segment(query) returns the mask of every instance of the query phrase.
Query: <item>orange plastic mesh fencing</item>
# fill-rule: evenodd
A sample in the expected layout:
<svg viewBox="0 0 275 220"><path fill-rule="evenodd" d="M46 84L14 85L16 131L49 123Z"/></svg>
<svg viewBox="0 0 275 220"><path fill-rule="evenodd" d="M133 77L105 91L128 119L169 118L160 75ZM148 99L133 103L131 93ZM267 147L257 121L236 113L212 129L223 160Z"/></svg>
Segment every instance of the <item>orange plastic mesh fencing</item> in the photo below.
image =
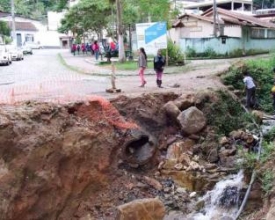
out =
<svg viewBox="0 0 275 220"><path fill-rule="evenodd" d="M42 84L29 86L29 85L18 86L14 87L6 88L0 88L0 104L15 104L19 102L26 101L35 101L48 102L60 104L64 104L76 102L97 102L101 107L101 111L94 111L98 115L93 115L92 116L93 112L91 112L91 117L95 118L101 118L107 120L111 124L121 129L134 129L139 127L134 123L128 122L122 117L118 111L108 100L101 96L94 95L90 95L74 93L72 88L65 84L68 82L47 82ZM77 82L69 82L74 84Z"/></svg>

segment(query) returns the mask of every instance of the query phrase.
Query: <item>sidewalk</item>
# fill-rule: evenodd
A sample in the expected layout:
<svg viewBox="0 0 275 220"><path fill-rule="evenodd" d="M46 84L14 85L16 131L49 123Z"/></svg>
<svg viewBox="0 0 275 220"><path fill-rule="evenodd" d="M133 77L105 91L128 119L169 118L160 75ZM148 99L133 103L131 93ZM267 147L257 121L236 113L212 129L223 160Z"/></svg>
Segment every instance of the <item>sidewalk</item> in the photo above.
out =
<svg viewBox="0 0 275 220"><path fill-rule="evenodd" d="M92 57L91 54L84 54L84 56L81 52L79 55L75 55L75 56L68 51L64 49L60 54L67 66L71 67L78 70L83 73L92 75L103 76L110 76L112 70L111 69L111 63L110 66L101 66L97 65L98 62L103 61L107 61L106 57L102 57L102 61L100 56L98 61L96 61L93 55ZM122 70L117 70L116 73L117 76L136 76L137 74L137 70L132 71ZM148 73L152 72L154 75L153 70L148 69ZM117 61L117 58L112 58L112 61Z"/></svg>

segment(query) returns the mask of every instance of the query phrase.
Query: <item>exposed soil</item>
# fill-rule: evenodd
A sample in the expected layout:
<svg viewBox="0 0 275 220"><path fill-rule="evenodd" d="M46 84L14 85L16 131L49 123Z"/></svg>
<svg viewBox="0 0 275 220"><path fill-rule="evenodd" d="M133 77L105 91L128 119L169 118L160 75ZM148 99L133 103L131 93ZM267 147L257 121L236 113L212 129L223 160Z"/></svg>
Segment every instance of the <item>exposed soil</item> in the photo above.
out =
<svg viewBox="0 0 275 220"><path fill-rule="evenodd" d="M162 90L158 93L136 94L135 90L131 93L132 97L122 96L116 97L109 102L100 98L95 98L88 101L64 105L49 103L26 102L13 105L1 105L0 110L0 220L60 219L58 220L79 219L86 220L95 219L114 220L117 212L116 207L139 198L154 198L158 196L162 199L168 210L175 208L189 213L193 207L188 206L190 201L187 192L185 197L178 196L177 200L170 201L167 193L175 184L169 172L161 173L159 167L166 156L168 146L178 140L185 142L186 152L192 156L201 154L201 164L216 167L217 162L215 154L213 161L209 161L209 151L213 148L217 148L217 140L215 135L211 136L212 128L208 126L198 134L188 136L182 132L179 123L172 118L167 116L164 105L170 101L174 101L180 96L184 89L195 92L202 89L223 87L218 78L210 75L206 77L201 72L193 75L191 84L187 76L182 76L180 84L185 86L172 93L173 87ZM219 178L212 173L199 174L204 170L199 166L197 171L191 171L192 175L185 176L179 178L186 180L191 189L202 194L204 190L210 188ZM196 107L208 114L215 114L209 109L203 109L204 97L197 97ZM208 141L205 149L199 146L200 137ZM171 76L171 84L177 83L178 78ZM206 176L211 176L213 180L207 183ZM214 94L208 101L216 102ZM163 189L158 188L160 182ZM176 176L177 172L171 173Z"/></svg>

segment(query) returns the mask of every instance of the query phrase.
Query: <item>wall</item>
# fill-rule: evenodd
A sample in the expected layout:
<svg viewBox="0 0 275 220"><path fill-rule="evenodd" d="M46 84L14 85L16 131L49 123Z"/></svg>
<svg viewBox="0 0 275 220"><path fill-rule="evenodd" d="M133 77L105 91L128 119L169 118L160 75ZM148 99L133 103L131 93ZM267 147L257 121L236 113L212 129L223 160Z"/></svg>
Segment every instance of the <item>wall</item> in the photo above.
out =
<svg viewBox="0 0 275 220"><path fill-rule="evenodd" d="M216 53L221 54L230 53L228 52L233 51L241 47L241 42L239 38L226 38L226 41L224 45L222 42L222 38L186 38L180 40L180 46L183 51L186 52L188 47L194 49L197 53L201 53L205 52L209 48L213 49Z"/></svg>
<svg viewBox="0 0 275 220"><path fill-rule="evenodd" d="M196 18L189 17L185 17L181 19L181 20L184 25L184 27L182 28L180 28L180 35L181 38L194 38L209 37L213 35L213 26L210 22L202 21L204 20L199 20ZM179 29L179 28L175 28L178 29Z"/></svg>
<svg viewBox="0 0 275 220"><path fill-rule="evenodd" d="M216 53L221 54L229 53L235 50L240 49L247 51L250 50L274 50L275 48L275 39L250 39L246 40L245 38L226 38L226 41L224 45L222 42L222 38L186 38L180 40L180 46L183 51L186 52L188 47L194 49L197 53L201 53L205 52L209 48L213 49Z"/></svg>

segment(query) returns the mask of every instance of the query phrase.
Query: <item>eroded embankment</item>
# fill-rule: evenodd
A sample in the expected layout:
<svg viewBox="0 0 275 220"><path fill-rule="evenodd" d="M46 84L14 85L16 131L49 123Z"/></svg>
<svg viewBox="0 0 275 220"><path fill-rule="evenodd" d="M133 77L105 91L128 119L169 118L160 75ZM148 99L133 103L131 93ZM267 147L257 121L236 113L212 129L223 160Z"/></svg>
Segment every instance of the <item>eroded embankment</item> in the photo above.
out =
<svg viewBox="0 0 275 220"><path fill-rule="evenodd" d="M232 123L238 116L230 98L228 105L222 106L222 111L218 104L225 100L222 95L211 92L179 96L172 93L148 95L132 99L123 96L113 100L112 104L102 99L94 99L89 102L64 105L31 102L18 104L14 106L0 106L0 219L22 220L33 219L114 219L116 215L116 206L138 199L159 197L165 205L167 214L170 210L179 210L183 213L191 212L196 208L189 203L195 196L190 197L190 192L201 194L212 187L222 176L235 169L234 164L236 160L237 150L235 140L239 140L238 144L242 143L248 150L252 145L254 140L252 135L240 130L236 130L239 126ZM217 129L221 129L225 136L219 140L221 134L217 134ZM224 120L219 122L221 114ZM217 112L220 116L214 117Z"/></svg>

